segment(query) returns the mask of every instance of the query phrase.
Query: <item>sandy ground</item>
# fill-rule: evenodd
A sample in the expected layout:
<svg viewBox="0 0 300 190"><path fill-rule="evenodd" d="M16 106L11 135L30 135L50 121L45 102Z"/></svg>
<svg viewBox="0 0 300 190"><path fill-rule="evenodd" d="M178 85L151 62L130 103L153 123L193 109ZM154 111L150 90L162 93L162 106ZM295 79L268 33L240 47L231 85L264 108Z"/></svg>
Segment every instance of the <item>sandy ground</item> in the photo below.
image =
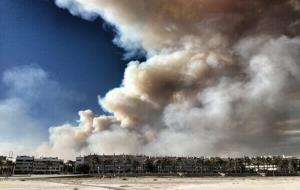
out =
<svg viewBox="0 0 300 190"><path fill-rule="evenodd" d="M261 190L265 189L276 190L300 190L300 177L267 177L227 178L164 178L144 177L142 178L118 178L108 179L86 178L58 178L26 179L0 179L0 190L109 190L152 190L156 189L161 190L234 190Z"/></svg>

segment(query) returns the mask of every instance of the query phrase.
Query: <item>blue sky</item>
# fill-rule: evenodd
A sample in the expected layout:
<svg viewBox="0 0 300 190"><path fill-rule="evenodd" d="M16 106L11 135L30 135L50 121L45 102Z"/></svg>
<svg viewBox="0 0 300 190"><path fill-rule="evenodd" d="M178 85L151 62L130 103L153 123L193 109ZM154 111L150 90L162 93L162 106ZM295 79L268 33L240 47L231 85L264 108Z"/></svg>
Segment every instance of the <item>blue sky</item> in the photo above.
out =
<svg viewBox="0 0 300 190"><path fill-rule="evenodd" d="M123 74L127 61L123 59L123 50L112 44L113 30L100 19L91 22L73 16L67 11L57 7L52 0L0 0L0 7L0 120L0 128L4 130L0 135L0 141L7 142L17 138L26 138L34 135L25 133L33 128L37 136L44 138L48 136L47 131L49 126L59 125L65 122L72 122L78 118L77 110L91 109L99 114L103 112L97 102L97 95L103 96L108 90L121 84Z"/></svg>

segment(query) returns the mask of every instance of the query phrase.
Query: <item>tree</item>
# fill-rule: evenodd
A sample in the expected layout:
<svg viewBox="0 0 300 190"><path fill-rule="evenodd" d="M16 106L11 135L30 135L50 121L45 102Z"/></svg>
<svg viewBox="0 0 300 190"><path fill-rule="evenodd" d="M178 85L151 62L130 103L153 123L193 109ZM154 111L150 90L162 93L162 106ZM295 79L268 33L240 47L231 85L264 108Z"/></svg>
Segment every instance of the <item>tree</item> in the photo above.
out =
<svg viewBox="0 0 300 190"><path fill-rule="evenodd" d="M98 169L100 163L100 159L99 159L98 155L91 155L91 166L89 167L90 173L92 170L92 173L95 173L96 170L97 172L96 167Z"/></svg>
<svg viewBox="0 0 300 190"><path fill-rule="evenodd" d="M67 173L74 173L75 163L74 161L68 160L64 165L64 172Z"/></svg>
<svg viewBox="0 0 300 190"><path fill-rule="evenodd" d="M138 161L134 160L132 162L132 167L135 173L136 172L138 171L138 166L139 168L140 164Z"/></svg>
<svg viewBox="0 0 300 190"><path fill-rule="evenodd" d="M245 171L245 166L243 162L243 159L239 158L237 158L236 161L236 166L238 170L239 168L239 172L242 173Z"/></svg>
<svg viewBox="0 0 300 190"><path fill-rule="evenodd" d="M162 160L158 158L154 160L153 163L154 167L156 172L160 173L161 171L161 164Z"/></svg>
<svg viewBox="0 0 300 190"><path fill-rule="evenodd" d="M176 172L181 172L182 170L183 161L182 158L178 157L179 158L176 158L175 162L176 168Z"/></svg>
<svg viewBox="0 0 300 190"><path fill-rule="evenodd" d="M204 160L205 171L204 169L205 173L208 172L212 172L212 163L211 159L208 158Z"/></svg>
<svg viewBox="0 0 300 190"><path fill-rule="evenodd" d="M201 175L203 175L204 160L204 159L202 156L201 158L197 158L196 161L196 165L198 169L198 173L199 171L199 167L200 169Z"/></svg>
<svg viewBox="0 0 300 190"><path fill-rule="evenodd" d="M90 169L90 167L86 164L81 164L76 167L76 172L82 174L88 174Z"/></svg>
<svg viewBox="0 0 300 190"><path fill-rule="evenodd" d="M154 172L155 169L153 163L151 159L147 158L144 160L144 168L146 172Z"/></svg>

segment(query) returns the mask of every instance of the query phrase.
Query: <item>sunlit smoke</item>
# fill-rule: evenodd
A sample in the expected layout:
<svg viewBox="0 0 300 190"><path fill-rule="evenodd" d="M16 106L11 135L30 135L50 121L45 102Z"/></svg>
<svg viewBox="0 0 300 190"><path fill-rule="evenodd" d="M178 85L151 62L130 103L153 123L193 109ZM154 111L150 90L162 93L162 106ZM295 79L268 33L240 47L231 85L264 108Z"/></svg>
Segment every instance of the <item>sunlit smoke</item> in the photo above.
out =
<svg viewBox="0 0 300 190"><path fill-rule="evenodd" d="M142 1L126 0L55 0L58 6L69 10L71 14L90 19L100 16L117 29L117 34L114 42L130 52L143 49L148 53L146 62L131 61L126 69L122 85L108 92L105 97L98 99L102 108L113 115L107 116L96 116L89 110L79 112L80 118L79 126L66 125L50 128L50 142L41 146L39 150L48 154L60 154L65 157L88 153L137 153L179 155L221 155L231 156L261 154L300 154L297 148L300 144L299 136L300 92L300 62L300 13L298 0L275 0L271 1L259 0L190 0L186 1L178 0Z"/></svg>

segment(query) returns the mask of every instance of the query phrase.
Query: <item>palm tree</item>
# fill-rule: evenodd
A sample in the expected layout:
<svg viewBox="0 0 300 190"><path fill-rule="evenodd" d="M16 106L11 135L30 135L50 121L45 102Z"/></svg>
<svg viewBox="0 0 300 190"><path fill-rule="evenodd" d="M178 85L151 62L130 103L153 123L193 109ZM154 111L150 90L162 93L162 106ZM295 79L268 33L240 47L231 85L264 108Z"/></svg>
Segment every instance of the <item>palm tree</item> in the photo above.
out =
<svg viewBox="0 0 300 190"><path fill-rule="evenodd" d="M145 172L154 172L154 167L153 162L148 156L144 161L144 168Z"/></svg>
<svg viewBox="0 0 300 190"><path fill-rule="evenodd" d="M153 163L154 167L156 172L160 173L161 171L161 163L163 161L159 158L158 158L154 160Z"/></svg>
<svg viewBox="0 0 300 190"><path fill-rule="evenodd" d="M291 172L289 170L289 161L286 159L282 159L280 163L280 166L281 172L287 173Z"/></svg>
<svg viewBox="0 0 300 190"><path fill-rule="evenodd" d="M262 165L262 161L261 157L257 156L255 159L255 164L257 167L256 166L257 171L260 171L260 166Z"/></svg>
<svg viewBox="0 0 300 190"><path fill-rule="evenodd" d="M95 173L96 170L95 169L97 166L97 172L98 170L98 169L100 161L98 156L96 155L91 155L92 159L91 157L91 164L93 166L89 169L92 170L92 173Z"/></svg>
<svg viewBox="0 0 300 190"><path fill-rule="evenodd" d="M169 166L171 166L171 163L169 159L167 158L163 158L161 163L161 167L164 172L166 171L166 167Z"/></svg>
<svg viewBox="0 0 300 190"><path fill-rule="evenodd" d="M240 173L243 173L245 170L245 166L243 162L243 159L239 158L237 158L236 161L237 168L238 168Z"/></svg>
<svg viewBox="0 0 300 190"><path fill-rule="evenodd" d="M138 161L134 160L132 162L132 167L135 173L136 172L138 171L138 166L139 168L140 164Z"/></svg>
<svg viewBox="0 0 300 190"><path fill-rule="evenodd" d="M250 158L247 156L245 156L243 161L246 166L251 166L252 164L252 162L251 158ZM249 172L249 168L248 167L247 172Z"/></svg>
<svg viewBox="0 0 300 190"><path fill-rule="evenodd" d="M226 168L227 172L232 173L235 169L235 163L234 159L230 158L227 158Z"/></svg>
<svg viewBox="0 0 300 190"><path fill-rule="evenodd" d="M215 166L218 172L223 172L223 171L225 167L225 162L222 158L218 157L216 157L215 160Z"/></svg>
<svg viewBox="0 0 300 190"><path fill-rule="evenodd" d="M203 174L204 160L204 159L202 156L201 158L197 158L196 161L197 168L200 168L200 172L202 176Z"/></svg>
<svg viewBox="0 0 300 190"><path fill-rule="evenodd" d="M205 167L204 171L205 173L210 172L211 174L212 170L212 164L211 159L208 159L208 158L204 160L204 167Z"/></svg>
<svg viewBox="0 0 300 190"><path fill-rule="evenodd" d="M176 171L177 172L181 172L182 170L182 162L183 162L182 158L178 157L175 159Z"/></svg>

